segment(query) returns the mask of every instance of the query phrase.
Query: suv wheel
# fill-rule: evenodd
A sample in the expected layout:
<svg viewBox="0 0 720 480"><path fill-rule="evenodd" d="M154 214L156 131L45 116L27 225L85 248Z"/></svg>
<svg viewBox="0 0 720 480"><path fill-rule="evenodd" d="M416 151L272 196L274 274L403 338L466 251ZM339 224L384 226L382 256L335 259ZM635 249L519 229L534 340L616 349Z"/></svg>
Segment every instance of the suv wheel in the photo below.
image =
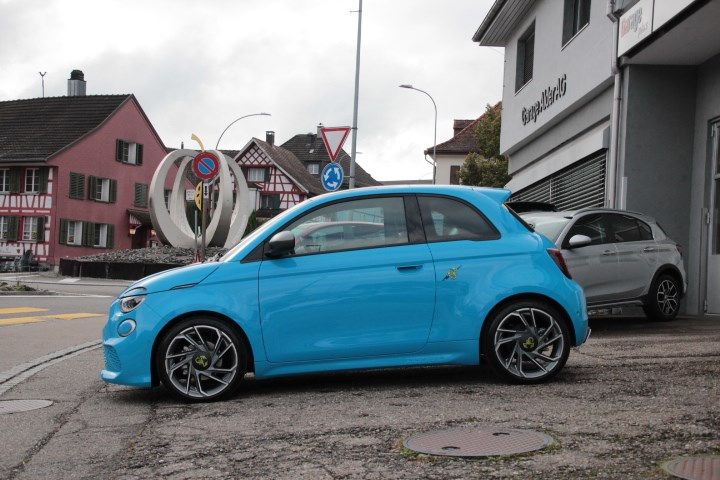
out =
<svg viewBox="0 0 720 480"><path fill-rule="evenodd" d="M655 280L648 294L647 302L643 308L646 315L653 320L665 321L673 320L678 314L680 301L680 287L676 279L670 275L666 274L661 274Z"/></svg>

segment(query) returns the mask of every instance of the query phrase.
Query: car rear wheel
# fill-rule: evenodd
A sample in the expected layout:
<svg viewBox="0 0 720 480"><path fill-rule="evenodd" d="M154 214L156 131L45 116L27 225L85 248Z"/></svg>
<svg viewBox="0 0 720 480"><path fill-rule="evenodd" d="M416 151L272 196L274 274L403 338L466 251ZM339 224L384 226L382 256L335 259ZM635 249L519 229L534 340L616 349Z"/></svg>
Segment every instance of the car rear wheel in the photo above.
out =
<svg viewBox="0 0 720 480"><path fill-rule="evenodd" d="M680 286L675 278L667 274L661 274L654 282L649 292L647 302L643 308L646 315L652 319L662 321L669 321L674 319L678 314L680 303Z"/></svg>
<svg viewBox="0 0 720 480"><path fill-rule="evenodd" d="M489 319L491 323L483 339L483 351L490 365L499 376L520 383L536 383L544 381L556 375L566 363L570 348L570 335L565 318L554 308L542 302L532 301L525 301L508 306Z"/></svg>
<svg viewBox="0 0 720 480"><path fill-rule="evenodd" d="M193 317L183 320L166 332L159 344L155 359L157 371L164 386L176 395L184 399L194 401L213 401L231 394L238 386L246 371L247 356L244 344L232 328L220 321L212 318Z"/></svg>

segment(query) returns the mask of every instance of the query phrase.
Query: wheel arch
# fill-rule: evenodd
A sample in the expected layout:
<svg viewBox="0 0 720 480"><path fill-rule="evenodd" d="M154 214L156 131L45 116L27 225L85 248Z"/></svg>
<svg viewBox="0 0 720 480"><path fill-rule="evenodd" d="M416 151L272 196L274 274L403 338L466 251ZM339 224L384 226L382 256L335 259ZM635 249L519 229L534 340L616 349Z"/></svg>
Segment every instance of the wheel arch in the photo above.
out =
<svg viewBox="0 0 720 480"><path fill-rule="evenodd" d="M655 284L658 278L662 275L666 274L672 277L680 286L681 293L680 298L684 297L686 293L686 287L681 273L677 266L672 264L665 264L658 268L653 277L649 285L649 289ZM651 293L648 291L648 295Z"/></svg>
<svg viewBox="0 0 720 480"><path fill-rule="evenodd" d="M156 368L156 356L158 347L166 332L178 323L188 318L198 316L203 316L220 321L229 326L239 337L244 344L248 358L246 368L248 372L255 372L254 358L254 354L248 338L245 332L240 325L231 318L218 312L206 310L199 310L197 311L187 312L174 318L170 321L159 331L154 340L151 353L151 381L153 386L159 385L159 377Z"/></svg>
<svg viewBox="0 0 720 480"><path fill-rule="evenodd" d="M576 332L572 321L565 308L560 303L545 295L534 293L522 293L505 298L491 309L486 316L483 322L480 334L479 341L480 356L481 362L484 355L482 348L482 344L491 323L491 319L501 310L512 304L523 301L538 301L546 303L557 310L563 317L572 339L576 339Z"/></svg>

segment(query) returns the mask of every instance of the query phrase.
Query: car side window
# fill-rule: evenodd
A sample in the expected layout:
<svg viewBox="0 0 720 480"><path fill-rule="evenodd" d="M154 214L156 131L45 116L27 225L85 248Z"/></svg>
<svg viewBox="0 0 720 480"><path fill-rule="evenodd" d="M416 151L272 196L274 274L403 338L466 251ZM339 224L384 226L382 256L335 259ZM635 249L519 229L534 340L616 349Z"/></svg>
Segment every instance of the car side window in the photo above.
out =
<svg viewBox="0 0 720 480"><path fill-rule="evenodd" d="M613 241L618 243L625 242L630 242L648 240L652 240L652 234L649 226L633 217L616 214L609 215L611 228L613 232Z"/></svg>
<svg viewBox="0 0 720 480"><path fill-rule="evenodd" d="M299 255L388 246L408 243L408 237L405 214L404 201L402 197L374 197L342 202L326 206L305 215L291 224L285 229L292 231L296 238L295 253Z"/></svg>
<svg viewBox="0 0 720 480"><path fill-rule="evenodd" d="M451 198L431 196L420 196L418 199L427 241L431 243L462 240L488 240L500 238L500 234L495 228L483 215L467 204Z"/></svg>
<svg viewBox="0 0 720 480"><path fill-rule="evenodd" d="M566 241L577 235L584 235L590 238L592 242L588 245L598 245L612 242L608 233L603 214L590 214L579 218L570 229L566 237Z"/></svg>

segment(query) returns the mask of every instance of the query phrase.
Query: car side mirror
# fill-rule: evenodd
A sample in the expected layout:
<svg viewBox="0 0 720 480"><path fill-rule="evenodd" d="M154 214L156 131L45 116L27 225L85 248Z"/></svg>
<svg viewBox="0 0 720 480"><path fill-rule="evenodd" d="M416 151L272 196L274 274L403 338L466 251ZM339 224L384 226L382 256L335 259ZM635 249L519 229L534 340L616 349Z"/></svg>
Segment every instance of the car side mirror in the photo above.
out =
<svg viewBox="0 0 720 480"><path fill-rule="evenodd" d="M592 244L592 239L585 235L578 234L571 237L568 242L569 248L577 248L586 246Z"/></svg>
<svg viewBox="0 0 720 480"><path fill-rule="evenodd" d="M281 231L273 236L268 243L269 251L265 254L273 258L277 258L293 253L296 241L294 234L290 231Z"/></svg>

